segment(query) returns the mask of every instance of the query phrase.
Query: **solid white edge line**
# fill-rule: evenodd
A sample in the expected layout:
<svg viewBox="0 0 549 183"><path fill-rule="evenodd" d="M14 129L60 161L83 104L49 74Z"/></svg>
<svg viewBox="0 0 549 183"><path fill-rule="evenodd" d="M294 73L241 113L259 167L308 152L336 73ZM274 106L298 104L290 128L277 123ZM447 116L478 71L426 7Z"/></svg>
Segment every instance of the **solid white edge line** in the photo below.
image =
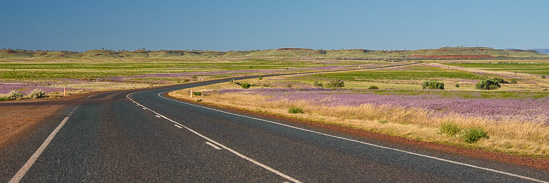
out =
<svg viewBox="0 0 549 183"><path fill-rule="evenodd" d="M290 181L297 183L301 183L302 182L289 176L264 164L261 163L244 155L239 153L238 152L223 145L199 133L188 127L177 122L166 117L163 117L169 121L179 125L198 136L203 138L212 143L248 161L263 168L284 178ZM130 100L139 104L138 102L129 97L130 95L135 94L135 93L131 93L125 96ZM150 109L148 110L152 112L155 114L160 115L159 113ZM140 93L141 92L136 92L136 93Z"/></svg>
<svg viewBox="0 0 549 183"><path fill-rule="evenodd" d="M379 145L342 137L337 136L323 133L311 130L293 126L286 124L276 122L258 118L237 114L220 110L198 105L193 104L167 98L160 95L167 92L158 93L158 96L164 99L192 106L210 110L227 114L241 117L270 123L278 125L296 129L308 132L330 137L339 139L358 143L374 147L391 150L403 153L422 157L441 161L450 163L469 167L501 174L519 178L532 181L543 183L549 183L548 181L541 180L511 173L497 170L489 168L482 167L470 164L454 161L432 156L421 154L399 149L383 146Z"/></svg>
<svg viewBox="0 0 549 183"><path fill-rule="evenodd" d="M69 117L65 117L64 119L57 127L47 138L43 143L37 150L29 159L23 166L9 182L10 183L18 183L24 176L41 154L46 148L58 132L64 125L67 121L68 121Z"/></svg>
<svg viewBox="0 0 549 183"><path fill-rule="evenodd" d="M222 150L222 149L213 144L209 142L204 142L208 145L209 145L218 150Z"/></svg>

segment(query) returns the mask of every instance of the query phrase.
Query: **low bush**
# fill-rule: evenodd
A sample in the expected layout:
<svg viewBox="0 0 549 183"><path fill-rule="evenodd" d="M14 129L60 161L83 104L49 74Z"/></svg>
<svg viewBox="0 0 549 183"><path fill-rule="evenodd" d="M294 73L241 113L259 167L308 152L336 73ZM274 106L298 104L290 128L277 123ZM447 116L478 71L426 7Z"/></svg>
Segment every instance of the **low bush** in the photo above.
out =
<svg viewBox="0 0 549 183"><path fill-rule="evenodd" d="M468 143L472 143L476 142L482 138L489 138L487 132L485 131L481 128L474 128L466 130L465 130L463 134L464 141Z"/></svg>
<svg viewBox="0 0 549 183"><path fill-rule="evenodd" d="M444 90L444 84L443 82L435 81L424 81L422 85L422 88L425 89L439 89Z"/></svg>
<svg viewBox="0 0 549 183"><path fill-rule="evenodd" d="M243 89L247 89L251 87L251 84L247 83L242 83L241 86Z"/></svg>
<svg viewBox="0 0 549 183"><path fill-rule="evenodd" d="M379 89L379 87L377 86L371 86L367 89Z"/></svg>
<svg viewBox="0 0 549 183"><path fill-rule="evenodd" d="M344 87L344 81L342 80L332 80L334 81L330 81L326 84L327 86L328 87L335 88L339 88Z"/></svg>
<svg viewBox="0 0 549 183"><path fill-rule="evenodd" d="M441 134L442 133L450 136L454 136L457 135L460 131L461 133L461 128L456 124L452 122L449 122L441 124L439 128Z"/></svg>
<svg viewBox="0 0 549 183"><path fill-rule="evenodd" d="M457 88L461 87L460 86L460 84L456 83L455 86Z"/></svg>
<svg viewBox="0 0 549 183"><path fill-rule="evenodd" d="M263 76L259 76L258 79L261 80L263 79Z"/></svg>
<svg viewBox="0 0 549 183"><path fill-rule="evenodd" d="M547 77L544 75L541 76L542 80L543 79Z"/></svg>
<svg viewBox="0 0 549 183"><path fill-rule="evenodd" d="M16 90L12 90L7 94L6 98L7 96L8 100L15 100L15 99L23 97L23 94Z"/></svg>
<svg viewBox="0 0 549 183"><path fill-rule="evenodd" d="M191 93L196 96L201 96L202 94L202 92L196 91Z"/></svg>
<svg viewBox="0 0 549 183"><path fill-rule="evenodd" d="M499 80L493 79L486 79L478 82L475 86L476 89L485 90L494 90L500 88L501 86L498 81Z"/></svg>
<svg viewBox="0 0 549 183"><path fill-rule="evenodd" d="M290 88L294 86L290 83L289 83L285 86L289 88Z"/></svg>
<svg viewBox="0 0 549 183"><path fill-rule="evenodd" d="M29 95L30 98L41 98L45 97L45 92L41 89L34 89L34 91L33 89Z"/></svg>
<svg viewBox="0 0 549 183"><path fill-rule="evenodd" d="M511 79L510 82L510 84L517 84L518 82L518 80L516 79Z"/></svg>
<svg viewBox="0 0 549 183"><path fill-rule="evenodd" d="M304 113L304 112L302 108L294 106L293 106L289 108L288 112L294 114L299 114L297 113L302 114Z"/></svg>
<svg viewBox="0 0 549 183"><path fill-rule="evenodd" d="M314 81L313 86L318 87L323 87L323 84L322 83L318 81Z"/></svg>
<svg viewBox="0 0 549 183"><path fill-rule="evenodd" d="M198 77L196 76L192 76L191 79L193 81L198 81Z"/></svg>
<svg viewBox="0 0 549 183"><path fill-rule="evenodd" d="M377 121L381 124L385 124L389 123L385 120L384 120Z"/></svg>
<svg viewBox="0 0 549 183"><path fill-rule="evenodd" d="M499 78L496 77L496 78L491 79L494 80L498 82L499 83L504 84L509 82L504 80L505 79Z"/></svg>
<svg viewBox="0 0 549 183"><path fill-rule="evenodd" d="M184 82L190 82L190 80L188 79L184 79Z"/></svg>

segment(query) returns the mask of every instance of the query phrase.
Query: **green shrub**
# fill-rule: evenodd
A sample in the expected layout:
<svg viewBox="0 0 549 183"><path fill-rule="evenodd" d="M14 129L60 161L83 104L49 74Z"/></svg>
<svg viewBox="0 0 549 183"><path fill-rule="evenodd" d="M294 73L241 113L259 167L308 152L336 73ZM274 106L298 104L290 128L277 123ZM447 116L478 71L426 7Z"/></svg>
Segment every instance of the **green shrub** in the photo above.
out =
<svg viewBox="0 0 549 183"><path fill-rule="evenodd" d="M486 132L481 128L474 128L466 130L465 130L463 135L464 141L468 143L472 143L476 142L482 138L489 138L487 132Z"/></svg>
<svg viewBox="0 0 549 183"><path fill-rule="evenodd" d="M544 75L541 76L542 80L543 79L547 77Z"/></svg>
<svg viewBox="0 0 549 183"><path fill-rule="evenodd" d="M261 80L263 79L263 76L259 76L258 79Z"/></svg>
<svg viewBox="0 0 549 183"><path fill-rule="evenodd" d="M33 89L30 94L29 93L30 98L41 98L45 97L45 92L41 89Z"/></svg>
<svg viewBox="0 0 549 183"><path fill-rule="evenodd" d="M297 113L302 114L304 113L304 112L302 108L294 106L293 106L289 108L288 112L294 114L299 114Z"/></svg>
<svg viewBox="0 0 549 183"><path fill-rule="evenodd" d="M289 88L290 88L294 86L290 83L289 83L285 86Z"/></svg>
<svg viewBox="0 0 549 183"><path fill-rule="evenodd" d="M444 90L444 84L443 82L435 81L424 81L422 85L422 88L425 89L439 89Z"/></svg>
<svg viewBox="0 0 549 183"><path fill-rule="evenodd" d="M196 91L191 93L196 96L201 96L202 94L202 92Z"/></svg>
<svg viewBox="0 0 549 183"><path fill-rule="evenodd" d="M444 123L440 125L439 129L440 131L440 133L446 134L450 136L454 136L460 132L461 132L461 130L458 125L452 122L447 122L449 123Z"/></svg>
<svg viewBox="0 0 549 183"><path fill-rule="evenodd" d="M323 87L323 84L322 83L318 81L314 81L313 85L316 87Z"/></svg>
<svg viewBox="0 0 549 183"><path fill-rule="evenodd" d="M385 124L389 123L385 120L384 120L377 121L381 124Z"/></svg>
<svg viewBox="0 0 549 183"><path fill-rule="evenodd" d="M511 79L510 82L512 84L517 84L518 82L518 80L516 79Z"/></svg>
<svg viewBox="0 0 549 183"><path fill-rule="evenodd" d="M460 84L456 83L455 86L457 88L461 87L460 86Z"/></svg>
<svg viewBox="0 0 549 183"><path fill-rule="evenodd" d="M371 86L367 89L379 89L379 87L377 86Z"/></svg>
<svg viewBox="0 0 549 183"><path fill-rule="evenodd" d="M327 86L328 87L335 88L339 88L344 87L344 81L342 80L332 80L334 81L330 81L326 84Z"/></svg>
<svg viewBox="0 0 549 183"><path fill-rule="evenodd" d="M496 78L498 77L492 79L496 81L499 83L503 84L508 83L508 82L501 78Z"/></svg>
<svg viewBox="0 0 549 183"><path fill-rule="evenodd" d="M486 79L478 82L475 86L476 89L485 90L492 90L500 88L501 86L498 81L499 80L490 79Z"/></svg>
<svg viewBox="0 0 549 183"><path fill-rule="evenodd" d="M184 79L184 82L190 82L190 80L188 79Z"/></svg>
<svg viewBox="0 0 549 183"><path fill-rule="evenodd" d="M0 101L6 101L10 99L6 96L0 96Z"/></svg>
<svg viewBox="0 0 549 183"><path fill-rule="evenodd" d="M247 89L251 87L251 84L247 83L242 83L241 86L243 89Z"/></svg>

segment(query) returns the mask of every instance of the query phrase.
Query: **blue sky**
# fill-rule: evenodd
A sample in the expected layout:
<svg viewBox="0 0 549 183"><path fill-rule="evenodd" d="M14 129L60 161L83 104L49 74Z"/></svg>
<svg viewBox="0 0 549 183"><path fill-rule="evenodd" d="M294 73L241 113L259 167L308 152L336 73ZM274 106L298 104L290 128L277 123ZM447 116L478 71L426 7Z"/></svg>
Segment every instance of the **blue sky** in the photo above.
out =
<svg viewBox="0 0 549 183"><path fill-rule="evenodd" d="M23 0L11 1L5 0L0 2L0 16L2 20L0 26L0 48L7 48L41 50L70 50L79 51L91 49L132 50L143 48L150 50L170 49L231 50L248 50L290 47L298 47L318 49L345 49L358 48L380 50L392 50L434 48L449 46L483 46L497 48L517 48L522 49L549 48L549 10L549 1L539 0L510 1L506 0L470 0L448 1L435 0L335 1L278 0L274 1L245 0L217 1L210 0L190 1L119 1L115 0L109 1L98 0L90 1L76 0L72 1L52 0L45 1Z"/></svg>

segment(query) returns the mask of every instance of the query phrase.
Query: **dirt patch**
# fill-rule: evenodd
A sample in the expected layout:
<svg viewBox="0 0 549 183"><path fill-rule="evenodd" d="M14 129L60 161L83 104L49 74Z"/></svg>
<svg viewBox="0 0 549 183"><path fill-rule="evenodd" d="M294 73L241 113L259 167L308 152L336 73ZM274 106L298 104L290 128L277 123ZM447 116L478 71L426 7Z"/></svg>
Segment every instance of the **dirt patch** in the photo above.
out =
<svg viewBox="0 0 549 183"><path fill-rule="evenodd" d="M31 105L7 106L0 107L0 114L2 114L0 117L0 149L6 146L12 142L18 137L23 134L28 129L35 125L40 121L52 114L54 114L61 109L64 105L40 105L35 104Z"/></svg>
<svg viewBox="0 0 549 183"><path fill-rule="evenodd" d="M60 99L44 99L20 101L9 101L0 103L0 149L10 144L16 139L29 132L30 129L41 121L50 116L55 114L68 104L71 104L71 101L75 101L91 94L82 95L72 96Z"/></svg>

